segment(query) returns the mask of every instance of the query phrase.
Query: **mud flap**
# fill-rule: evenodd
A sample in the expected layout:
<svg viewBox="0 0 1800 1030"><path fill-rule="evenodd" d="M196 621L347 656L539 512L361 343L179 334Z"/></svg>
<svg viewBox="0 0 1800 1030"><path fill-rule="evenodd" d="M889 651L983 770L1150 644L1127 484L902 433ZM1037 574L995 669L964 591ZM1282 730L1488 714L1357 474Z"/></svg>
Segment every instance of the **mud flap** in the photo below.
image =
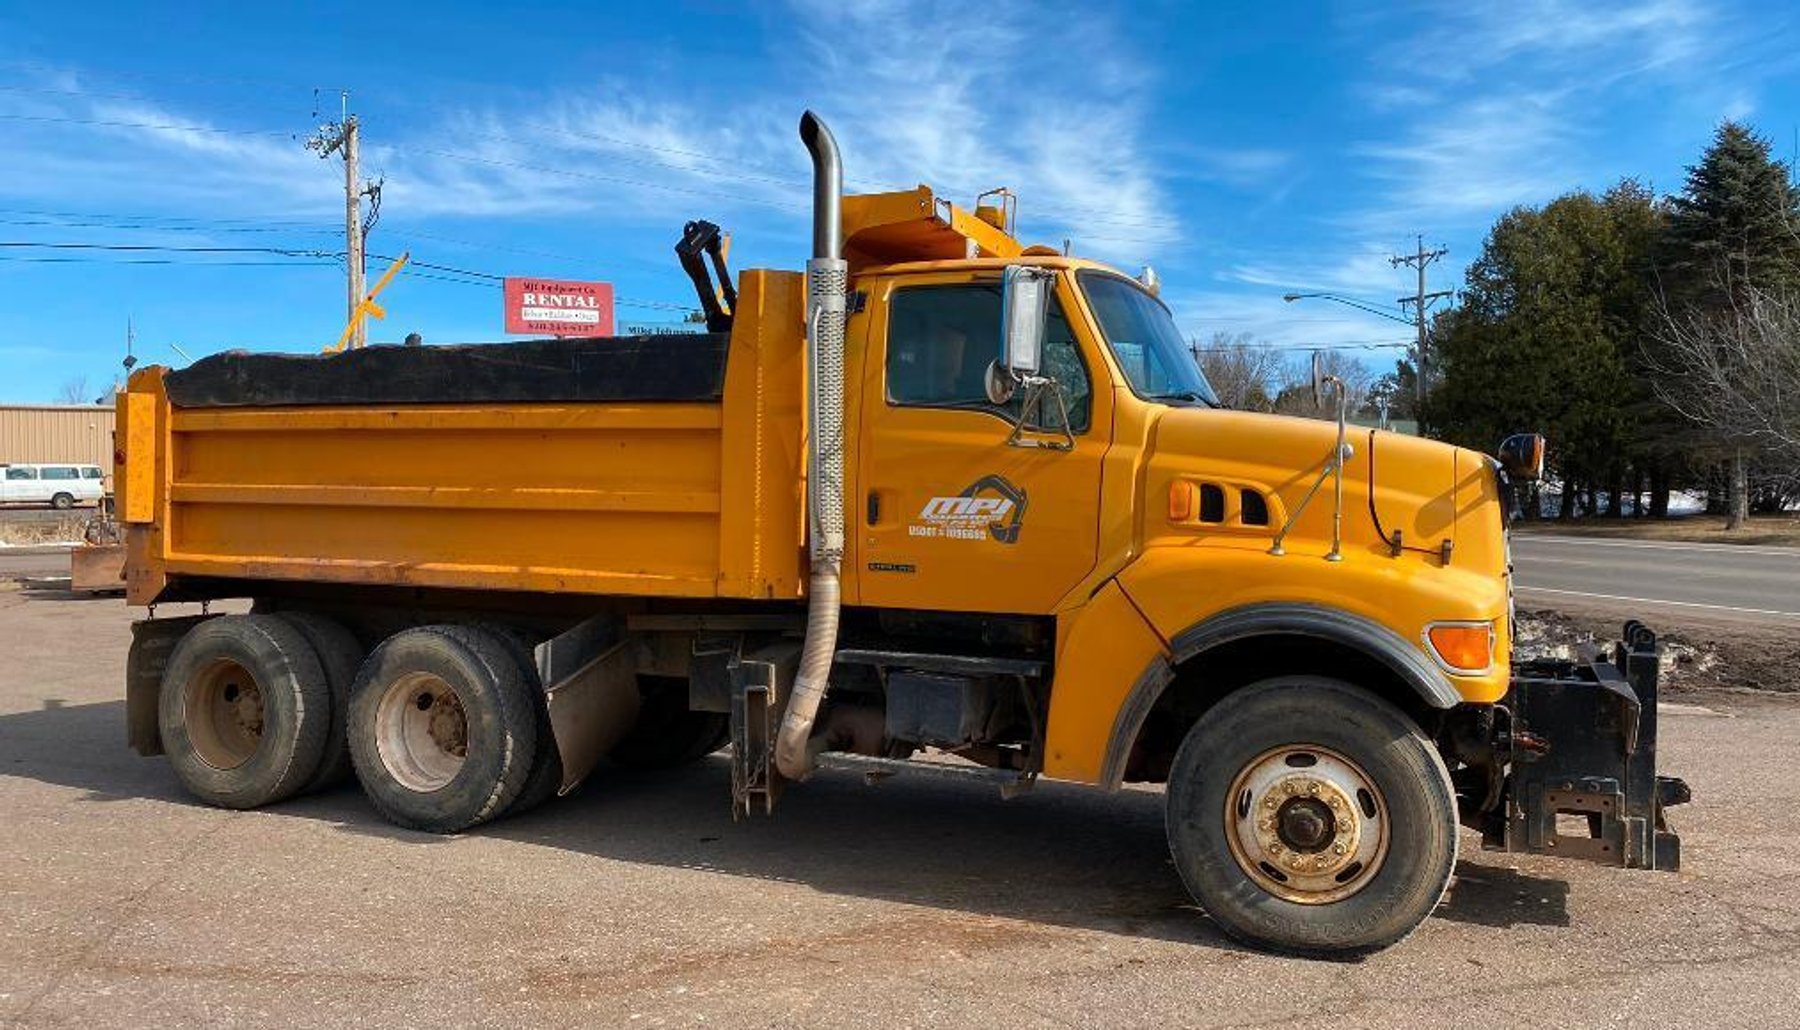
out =
<svg viewBox="0 0 1800 1030"><path fill-rule="evenodd" d="M1594 652L1577 661L1543 660L1518 665L1504 707L1512 714L1507 744L1512 764L1502 795L1504 820L1484 843L1510 851L1555 855L1632 868L1678 871L1680 863L1680 838L1666 822L1665 809L1691 799L1685 782L1657 774L1659 652L1654 632L1632 621L1610 655Z"/></svg>
<svg viewBox="0 0 1800 1030"><path fill-rule="evenodd" d="M565 795L582 781L608 751L631 730L637 721L641 700L636 679L636 666L618 620L598 615L535 647L534 653L540 680L544 685L549 719L564 776L558 792Z"/></svg>
<svg viewBox="0 0 1800 1030"><path fill-rule="evenodd" d="M126 665L126 713L128 744L139 754L147 757L161 755L164 751L160 735L159 712L161 683L166 666L177 643L192 628L217 614L198 615L133 621L132 638Z"/></svg>

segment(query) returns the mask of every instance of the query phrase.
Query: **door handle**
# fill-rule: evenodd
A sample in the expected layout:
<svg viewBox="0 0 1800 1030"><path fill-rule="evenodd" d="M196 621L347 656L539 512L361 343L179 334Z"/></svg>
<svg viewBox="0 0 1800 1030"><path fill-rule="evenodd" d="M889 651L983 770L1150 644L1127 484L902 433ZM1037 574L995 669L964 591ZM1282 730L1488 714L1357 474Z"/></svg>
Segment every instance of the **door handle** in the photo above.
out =
<svg viewBox="0 0 1800 1030"><path fill-rule="evenodd" d="M868 525L873 526L878 523L880 515L880 499L877 491L872 490L867 493L866 504L866 519Z"/></svg>

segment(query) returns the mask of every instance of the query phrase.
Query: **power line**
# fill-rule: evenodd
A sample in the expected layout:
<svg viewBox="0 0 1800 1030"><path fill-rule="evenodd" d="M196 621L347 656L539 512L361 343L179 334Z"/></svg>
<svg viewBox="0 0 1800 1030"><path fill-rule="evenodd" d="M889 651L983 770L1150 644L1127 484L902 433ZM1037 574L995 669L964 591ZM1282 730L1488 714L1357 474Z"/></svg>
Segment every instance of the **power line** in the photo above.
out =
<svg viewBox="0 0 1800 1030"><path fill-rule="evenodd" d="M262 137L298 138L298 133L272 130L249 130L204 126L182 123L153 123L123 120L70 118L66 117L10 114L0 114L0 120L35 123L68 124L92 127L119 128L131 128L164 131L183 131L201 133Z"/></svg>
<svg viewBox="0 0 1800 1030"><path fill-rule="evenodd" d="M1321 344L1300 343L1288 344L1271 343L1247 345L1240 349L1254 352L1283 352L1299 350L1362 350L1403 349L1413 345L1409 342L1366 342L1340 341L1335 343ZM1240 348L1229 346L1189 346L1189 351L1196 354L1209 353L1237 353Z"/></svg>
<svg viewBox="0 0 1800 1030"><path fill-rule="evenodd" d="M63 221L44 219L0 219L0 225L81 229L135 230L157 232L281 233L320 234L335 234L337 230L318 228L312 229L283 226L212 226L190 225L161 225L145 223Z"/></svg>
<svg viewBox="0 0 1800 1030"><path fill-rule="evenodd" d="M186 265L190 267L340 267L340 263L335 261L292 260L288 261L255 261L233 260L205 261L186 261L170 258L130 258L118 259L67 257L40 257L13 255L0 255L0 262L50 264L146 265Z"/></svg>
<svg viewBox="0 0 1800 1030"><path fill-rule="evenodd" d="M311 226L320 224L310 221L253 218L203 218L188 216L114 212L108 213L51 211L32 209L12 209L0 208L0 214L20 215L45 218L110 220L115 219L146 222L157 221L170 221L188 224L202 225Z"/></svg>
<svg viewBox="0 0 1800 1030"><path fill-rule="evenodd" d="M195 246L27 241L0 241L0 248L140 252L269 254L299 257L341 257L343 252L333 252L302 248Z"/></svg>
<svg viewBox="0 0 1800 1030"><path fill-rule="evenodd" d="M0 241L0 249L46 249L64 251L182 254L206 255L223 254L261 254L303 259L333 259L328 261L269 262L271 266L305 267L311 264L337 264L346 257L346 252L299 248L156 245L152 244L117 244L29 241ZM466 284L498 288L506 277L498 274L425 261L409 260L409 266L463 277ZM617 305L659 310L690 311L693 306L672 302L623 297L614 297ZM396 256L371 253L370 257L387 261L397 260ZM180 264L172 259L149 263ZM128 263L124 261L100 262L91 260L85 263ZM59 263L83 263L76 259L70 259ZM223 262L190 262L194 264L219 264Z"/></svg>

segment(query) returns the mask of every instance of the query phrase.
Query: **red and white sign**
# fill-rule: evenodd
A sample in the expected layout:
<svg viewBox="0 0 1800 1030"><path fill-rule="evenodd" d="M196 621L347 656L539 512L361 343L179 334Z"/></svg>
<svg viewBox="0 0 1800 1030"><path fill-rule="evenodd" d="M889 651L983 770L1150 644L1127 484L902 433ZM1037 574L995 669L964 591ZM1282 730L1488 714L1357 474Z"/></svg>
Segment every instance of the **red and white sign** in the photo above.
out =
<svg viewBox="0 0 1800 1030"><path fill-rule="evenodd" d="M609 336L614 334L614 301L612 284L605 282L587 282L508 277L504 280L505 332L516 334L575 336Z"/></svg>

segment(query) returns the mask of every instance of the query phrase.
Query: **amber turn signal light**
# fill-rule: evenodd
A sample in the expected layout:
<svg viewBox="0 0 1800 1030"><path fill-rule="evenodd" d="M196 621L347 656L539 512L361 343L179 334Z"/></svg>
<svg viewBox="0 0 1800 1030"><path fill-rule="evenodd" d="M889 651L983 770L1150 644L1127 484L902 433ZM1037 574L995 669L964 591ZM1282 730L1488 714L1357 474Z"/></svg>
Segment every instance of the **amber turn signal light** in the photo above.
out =
<svg viewBox="0 0 1800 1030"><path fill-rule="evenodd" d="M1453 672L1467 674L1485 673L1492 666L1494 637L1492 624L1488 622L1446 622L1432 624L1427 629L1426 638L1432 651L1440 663Z"/></svg>
<svg viewBox="0 0 1800 1030"><path fill-rule="evenodd" d="M1169 494L1168 517L1171 522L1184 522L1193 520L1197 513L1197 491L1193 483L1181 480L1171 483Z"/></svg>

